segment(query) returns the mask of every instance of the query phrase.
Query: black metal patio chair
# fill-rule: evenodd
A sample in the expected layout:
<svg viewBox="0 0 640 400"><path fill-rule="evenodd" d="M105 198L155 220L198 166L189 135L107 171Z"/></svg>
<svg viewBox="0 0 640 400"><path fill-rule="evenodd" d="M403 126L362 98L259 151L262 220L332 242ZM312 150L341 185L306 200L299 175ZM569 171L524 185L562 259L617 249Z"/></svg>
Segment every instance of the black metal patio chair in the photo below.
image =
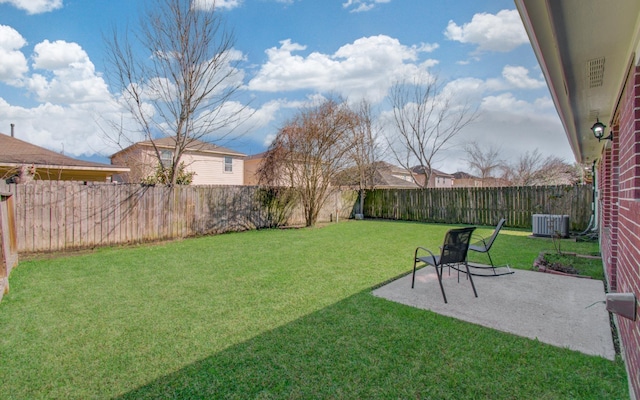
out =
<svg viewBox="0 0 640 400"><path fill-rule="evenodd" d="M462 228L452 229L447 232L445 236L443 245L439 256L434 254L433 252L423 247L417 247L414 254L414 260L412 282L412 288L414 288L416 271L418 264L422 263L420 267L427 266L431 266L435 267L438 280L445 304L447 300L442 282L443 271L444 267L454 267L458 268L463 264L466 268L466 272L471 284L475 297L478 297L476 289L471 275L469 272L469 267L467 261L467 255L473 231L477 228L473 227ZM428 255L419 256L419 252L426 252Z"/></svg>
<svg viewBox="0 0 640 400"><path fill-rule="evenodd" d="M472 272L471 274L475 276L497 276L515 273L506 265L506 272L497 272L489 251L506 221L506 218L501 218L493 232L492 235L487 238L482 238L477 242L470 245L469 250L482 253L486 253L489 259L491 266L485 266L471 265L472 270L478 269L481 270L491 270L494 274L478 273Z"/></svg>

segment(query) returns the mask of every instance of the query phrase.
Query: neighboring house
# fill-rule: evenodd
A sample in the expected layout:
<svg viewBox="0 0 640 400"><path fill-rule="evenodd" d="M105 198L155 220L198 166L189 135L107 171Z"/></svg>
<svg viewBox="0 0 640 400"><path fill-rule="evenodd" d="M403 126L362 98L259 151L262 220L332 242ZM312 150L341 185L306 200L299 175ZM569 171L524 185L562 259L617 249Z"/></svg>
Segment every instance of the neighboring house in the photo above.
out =
<svg viewBox="0 0 640 400"><path fill-rule="evenodd" d="M259 176L258 172L264 161L267 155L267 151L249 156L244 159L244 185L253 186L259 185ZM283 172L278 179L272 179L272 184L287 187L292 187L291 178L287 177Z"/></svg>
<svg viewBox="0 0 640 400"><path fill-rule="evenodd" d="M397 188L419 188L414 180L411 172L405 169L383 161L379 161L372 164L367 174L370 175L365 178L367 187L392 189ZM356 189L360 187L359 176L359 171L354 167L346 169L339 177L339 181L335 184L345 187L348 187Z"/></svg>
<svg viewBox="0 0 640 400"><path fill-rule="evenodd" d="M261 153L249 156L244 159L244 184L252 186L259 184L258 171L264 159L266 152Z"/></svg>
<svg viewBox="0 0 640 400"><path fill-rule="evenodd" d="M268 153L267 151L246 157L244 161L244 185L259 185L259 176L258 171L262 166ZM279 177L270 177L271 184L279 186L288 187L293 186L291 177L285 172L290 168L286 167L281 170ZM298 164L302 167L304 162L301 160ZM293 178L293 180L300 179L302 178L299 176Z"/></svg>
<svg viewBox="0 0 640 400"><path fill-rule="evenodd" d="M25 182L31 180L63 180L109 182L113 175L126 173L130 170L125 167L121 167L105 164L78 160L32 144L8 135L0 133L0 177L4 180L8 180L12 182Z"/></svg>
<svg viewBox="0 0 640 400"><path fill-rule="evenodd" d="M418 188L418 186L413 179L411 171L405 170L407 169L385 162L381 161L375 163L374 182L374 188Z"/></svg>
<svg viewBox="0 0 640 400"><path fill-rule="evenodd" d="M481 178L477 177L465 172L460 171L453 174L453 187L483 187L483 182Z"/></svg>
<svg viewBox="0 0 640 400"><path fill-rule="evenodd" d="M244 185L244 159L246 155L223 147L197 140L193 140L183 152L181 160L184 164L186 172L195 172L192 183L194 185ZM152 141L143 141L134 144L110 156L112 165L122 165L130 168L130 172L119 177L122 182L129 183L138 183L144 178L154 173L158 165L158 160ZM175 145L175 139L170 137L153 140L159 151L163 162L171 162Z"/></svg>
<svg viewBox="0 0 640 400"><path fill-rule="evenodd" d="M449 188L453 187L453 182L454 178L453 175L445 173L441 171L432 168L428 184L425 186L426 177L425 168L420 166L412 167L412 171L415 175L417 183L422 187L433 188Z"/></svg>
<svg viewBox="0 0 640 400"><path fill-rule="evenodd" d="M376 163L375 172L376 170L374 183L376 188L416 188L419 186L415 183L412 172L404 168L382 161Z"/></svg>
<svg viewBox="0 0 640 400"><path fill-rule="evenodd" d="M504 179L492 177L488 177L483 179L479 177L474 176L465 172L457 172L453 174L453 187L495 187L510 186L509 182Z"/></svg>
<svg viewBox="0 0 640 400"><path fill-rule="evenodd" d="M418 188L413 179L411 172L405 169L386 162L376 162L372 169L374 175L373 180L373 188ZM245 159L245 185L258 185L258 179L257 173L264 159L266 153L261 153L250 156ZM333 182L331 183L339 186L357 188L359 185L357 179L358 174L354 168L350 168L338 177L339 182ZM287 178L281 178L284 186L289 185Z"/></svg>
<svg viewBox="0 0 640 400"><path fill-rule="evenodd" d="M619 314L612 314L619 333L622 354L627 370L631 399L640 398L640 317L633 318L638 311L640 290L640 0L621 0L614 3L600 0L561 1L515 0L569 141L578 162L592 164L595 174L596 199L595 218L606 278L607 292L625 293L632 300L627 303L631 312L626 317ZM598 122L606 126L599 141L592 132Z"/></svg>

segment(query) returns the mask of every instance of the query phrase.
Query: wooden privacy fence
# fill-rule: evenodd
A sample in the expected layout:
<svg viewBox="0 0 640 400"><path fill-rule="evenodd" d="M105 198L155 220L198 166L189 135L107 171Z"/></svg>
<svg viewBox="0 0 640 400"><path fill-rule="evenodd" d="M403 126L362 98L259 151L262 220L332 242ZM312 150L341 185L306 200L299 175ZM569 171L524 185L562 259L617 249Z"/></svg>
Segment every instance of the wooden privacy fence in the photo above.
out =
<svg viewBox="0 0 640 400"><path fill-rule="evenodd" d="M593 193L591 185L580 185L576 186L538 186L516 187L477 188L427 189L379 189L367 191L364 203L364 217L443 223L459 223L479 225L495 225L501 217L505 217L509 227L531 228L533 214L558 214L569 215L571 230L583 230L587 228L591 216Z"/></svg>
<svg viewBox="0 0 640 400"><path fill-rule="evenodd" d="M12 193L15 199L18 252L26 253L60 251L111 245L173 239L191 236L262 228L272 226L271 217L258 196L259 188L254 186L155 186L100 184L84 184L80 182L56 181L35 181L25 184L0 184L0 190ZM320 221L349 217L356 197L353 191L336 191L331 196L319 216ZM298 206L292 210L287 224L304 224L303 214Z"/></svg>
<svg viewBox="0 0 640 400"><path fill-rule="evenodd" d="M61 181L35 181L24 184L0 184L0 192L10 193L15 207L15 219L18 253L59 251L180 238L191 236L262 228L273 226L273 216L261 200L260 189L254 186L154 186L101 184ZM547 187L460 188L452 189L380 189L368 191L365 198L364 213L366 217L444 223L464 223L480 225L494 225L502 215L507 219L507 226L530 228L532 215L536 213L570 215L571 230L582 230L587 227L591 214L592 186L554 186ZM357 193L351 190L335 190L320 212L319 222L350 218L357 201ZM288 215L287 225L304 225L304 214L298 204Z"/></svg>

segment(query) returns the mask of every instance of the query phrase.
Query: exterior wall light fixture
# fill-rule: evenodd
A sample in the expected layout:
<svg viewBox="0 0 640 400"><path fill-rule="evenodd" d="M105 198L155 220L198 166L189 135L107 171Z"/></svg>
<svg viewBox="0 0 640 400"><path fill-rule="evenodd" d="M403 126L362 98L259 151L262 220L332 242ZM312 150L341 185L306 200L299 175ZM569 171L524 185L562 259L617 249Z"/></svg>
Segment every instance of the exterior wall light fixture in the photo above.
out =
<svg viewBox="0 0 640 400"><path fill-rule="evenodd" d="M605 137L604 136L606 125L601 122L597 118L597 122L591 127L591 129L594 135L598 140L598 141L607 140L613 140L613 134L614 133L610 132L609 136Z"/></svg>

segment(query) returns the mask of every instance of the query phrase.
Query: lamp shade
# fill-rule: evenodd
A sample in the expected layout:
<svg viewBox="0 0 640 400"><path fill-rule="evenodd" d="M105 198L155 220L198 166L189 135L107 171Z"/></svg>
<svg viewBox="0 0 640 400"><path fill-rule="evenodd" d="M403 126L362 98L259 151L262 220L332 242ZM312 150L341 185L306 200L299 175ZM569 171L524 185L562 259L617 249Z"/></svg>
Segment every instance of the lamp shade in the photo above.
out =
<svg viewBox="0 0 640 400"><path fill-rule="evenodd" d="M606 125L605 125L598 120L591 128L592 131L595 137L599 140L603 138L605 131Z"/></svg>

